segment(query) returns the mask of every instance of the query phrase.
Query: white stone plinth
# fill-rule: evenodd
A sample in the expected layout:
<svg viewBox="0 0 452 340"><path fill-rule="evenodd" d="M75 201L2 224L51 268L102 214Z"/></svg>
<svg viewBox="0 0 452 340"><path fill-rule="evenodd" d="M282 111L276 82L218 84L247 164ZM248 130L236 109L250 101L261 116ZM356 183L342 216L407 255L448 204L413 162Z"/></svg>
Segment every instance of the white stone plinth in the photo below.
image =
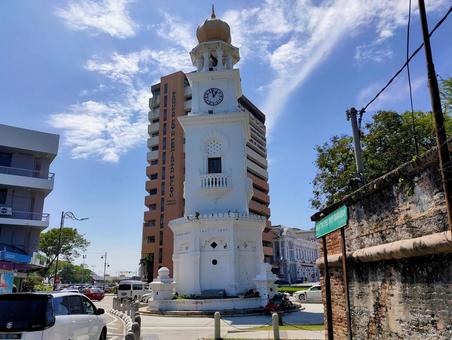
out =
<svg viewBox="0 0 452 340"><path fill-rule="evenodd" d="M161 267L158 272L158 277L154 281L150 283L150 287L153 293L151 300L155 301L160 300L172 300L175 284L169 276L169 269L165 267Z"/></svg>
<svg viewBox="0 0 452 340"><path fill-rule="evenodd" d="M256 290L258 291L263 304L265 305L268 301L277 292L277 288L274 282L278 279L277 275L271 272L271 265L267 263L261 263L261 270L258 275L254 279Z"/></svg>

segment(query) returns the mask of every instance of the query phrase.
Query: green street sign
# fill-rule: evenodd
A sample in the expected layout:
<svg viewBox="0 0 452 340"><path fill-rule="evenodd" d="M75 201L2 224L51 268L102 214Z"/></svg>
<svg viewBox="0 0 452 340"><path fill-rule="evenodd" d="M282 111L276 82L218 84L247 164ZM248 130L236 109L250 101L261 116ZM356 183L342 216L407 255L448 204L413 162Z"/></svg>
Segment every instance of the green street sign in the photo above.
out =
<svg viewBox="0 0 452 340"><path fill-rule="evenodd" d="M347 206L344 205L315 223L315 235L317 239L328 234L347 225L348 221L348 211Z"/></svg>

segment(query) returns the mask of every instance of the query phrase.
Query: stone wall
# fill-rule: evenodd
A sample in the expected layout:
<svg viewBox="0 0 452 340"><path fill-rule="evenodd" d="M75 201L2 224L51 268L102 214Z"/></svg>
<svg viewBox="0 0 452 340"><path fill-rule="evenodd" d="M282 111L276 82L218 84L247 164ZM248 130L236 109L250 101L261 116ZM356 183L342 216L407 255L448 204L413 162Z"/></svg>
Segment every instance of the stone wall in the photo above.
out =
<svg viewBox="0 0 452 340"><path fill-rule="evenodd" d="M452 245L450 231L448 234L447 215L436 152L434 149L419 159L405 164L348 196L342 201L313 216L312 220L317 220L345 203L349 208L349 222L345 230L347 255L349 270L349 284L352 330L354 339L452 339ZM346 312L342 271L340 267L340 231L327 235L328 261L330 265L330 275L332 294L333 322L335 339L345 339L347 333ZM412 247L414 237L421 242L429 235L439 235L447 240L437 252L434 243L429 252L425 251L425 247L419 246L413 251L408 252L404 242L400 247L401 239ZM365 262L357 260L355 253L364 251L375 254L377 248L380 256L368 256ZM398 249L391 258L381 256L390 247ZM317 264L322 265L321 283L324 284L323 269L323 248ZM325 291L323 297L325 305Z"/></svg>

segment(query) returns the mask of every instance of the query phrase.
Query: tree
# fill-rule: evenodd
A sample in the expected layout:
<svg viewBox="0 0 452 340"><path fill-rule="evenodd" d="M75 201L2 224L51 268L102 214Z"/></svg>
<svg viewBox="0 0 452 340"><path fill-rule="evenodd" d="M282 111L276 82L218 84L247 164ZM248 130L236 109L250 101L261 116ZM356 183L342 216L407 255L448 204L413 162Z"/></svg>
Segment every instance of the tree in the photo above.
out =
<svg viewBox="0 0 452 340"><path fill-rule="evenodd" d="M63 261L61 263L60 261L61 269L59 272L59 276L63 283L82 283L91 282L91 271L79 265L74 265L69 262Z"/></svg>
<svg viewBox="0 0 452 340"><path fill-rule="evenodd" d="M426 112L406 112L400 115L392 111L380 111L372 117L372 121L365 125L362 135L362 141L365 177L368 181L379 177L400 165L416 157L414 137L415 130L419 147L419 153L421 154L436 145L431 112ZM352 140L351 136L334 136L326 143L321 146L316 146L317 156L315 163L318 171L313 181L313 197L311 201L312 207L319 209L331 204L357 189L356 170ZM446 134L452 137L452 124L450 116L445 115ZM415 128L413 131L413 119Z"/></svg>
<svg viewBox="0 0 452 340"><path fill-rule="evenodd" d="M443 113L446 114L450 114L452 111L452 78L447 78L449 79L442 79L440 82L440 90L441 100L443 108Z"/></svg>
<svg viewBox="0 0 452 340"><path fill-rule="evenodd" d="M56 259L59 252L61 258L69 262L73 261L74 258L80 256L80 252L85 251L90 244L75 228L63 227L61 230L61 243L59 248L59 237L60 229L58 228L50 229L49 231L41 233L40 238L40 242L39 249L48 257L46 269L44 273L45 276Z"/></svg>

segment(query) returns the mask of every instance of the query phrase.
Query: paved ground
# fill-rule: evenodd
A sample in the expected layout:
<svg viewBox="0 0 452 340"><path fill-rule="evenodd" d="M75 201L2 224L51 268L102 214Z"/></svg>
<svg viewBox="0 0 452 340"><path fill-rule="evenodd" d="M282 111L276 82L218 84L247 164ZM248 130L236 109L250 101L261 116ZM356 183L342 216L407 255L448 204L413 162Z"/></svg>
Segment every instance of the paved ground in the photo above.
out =
<svg viewBox="0 0 452 340"><path fill-rule="evenodd" d="M179 317L157 316L142 315L142 325L141 329L142 339L147 340L187 340L212 339L214 332L214 322L213 318L203 317ZM246 330L258 326L271 324L271 317L267 315L261 316L223 317L221 325L221 333L223 338L239 338L272 339L272 331L252 331ZM304 310L284 315L283 320L284 324L319 324L323 323L323 305L311 303L309 304L303 304ZM280 331L281 339L323 339L324 336L322 331L312 331L299 330L295 331ZM108 324L108 331L109 339L118 340L123 336L123 323L116 318L106 313L105 316ZM106 296L103 301L94 303L99 307L109 310L112 305L112 296Z"/></svg>
<svg viewBox="0 0 452 340"><path fill-rule="evenodd" d="M106 320L107 328L107 339L112 340L118 340L123 339L125 334L124 331L124 324L122 320L108 313L108 312L112 307L113 295L106 295L104 299L98 302L96 301L93 303L99 308L103 308L106 312L104 315L104 319Z"/></svg>

